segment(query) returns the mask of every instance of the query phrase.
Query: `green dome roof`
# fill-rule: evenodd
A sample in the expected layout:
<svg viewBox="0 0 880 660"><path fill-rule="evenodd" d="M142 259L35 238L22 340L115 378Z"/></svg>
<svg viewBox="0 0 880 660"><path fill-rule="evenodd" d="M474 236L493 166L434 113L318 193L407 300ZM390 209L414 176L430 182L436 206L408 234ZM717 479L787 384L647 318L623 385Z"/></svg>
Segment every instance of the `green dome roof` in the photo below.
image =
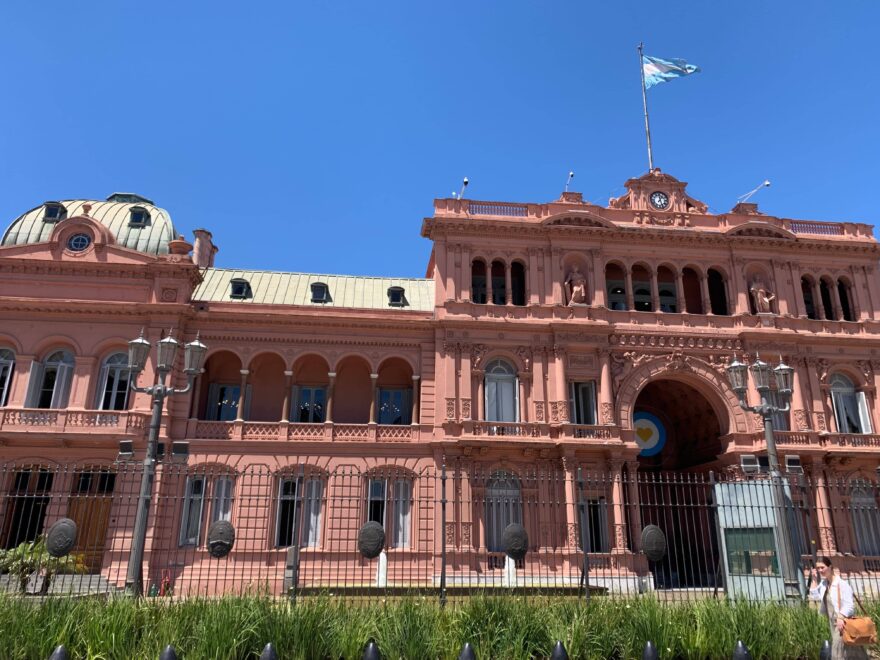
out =
<svg viewBox="0 0 880 660"><path fill-rule="evenodd" d="M4 233L0 246L9 246L47 242L56 226L65 219L86 214L83 205L90 204L89 217L107 227L113 235L117 245L150 254L161 255L168 253L168 243L178 236L167 211L154 205L152 201L132 193L114 193L106 201L84 200L65 200L57 202L47 202L19 216Z"/></svg>

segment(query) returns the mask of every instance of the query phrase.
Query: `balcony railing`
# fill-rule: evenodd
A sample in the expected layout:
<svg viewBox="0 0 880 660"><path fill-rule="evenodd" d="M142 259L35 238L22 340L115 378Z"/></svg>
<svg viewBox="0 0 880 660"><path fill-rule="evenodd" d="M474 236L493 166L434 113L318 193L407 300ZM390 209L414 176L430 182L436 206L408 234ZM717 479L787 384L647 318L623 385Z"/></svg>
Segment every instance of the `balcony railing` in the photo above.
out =
<svg viewBox="0 0 880 660"><path fill-rule="evenodd" d="M473 423L473 429L472 434L476 436L496 436L519 437L539 437L544 435L542 424L528 423L500 422L486 422L481 421Z"/></svg>
<svg viewBox="0 0 880 660"><path fill-rule="evenodd" d="M148 424L149 415L145 413L126 411L92 411L52 409L0 408L0 431L12 432L19 431L25 432L42 431L57 433L120 434L139 436L143 434Z"/></svg>
<svg viewBox="0 0 880 660"><path fill-rule="evenodd" d="M356 442L410 442L419 439L419 428L407 425L348 424L334 423L306 423L239 421L216 421L190 420L187 430L187 437L191 439L212 440L301 441Z"/></svg>
<svg viewBox="0 0 880 660"><path fill-rule="evenodd" d="M880 434L856 434L822 433L814 431L774 431L774 437L778 446L785 449L831 447L843 447L857 449L875 450L880 447ZM763 450L766 446L763 431L759 431L751 434L738 435L735 439L736 444L741 450L751 445L751 449Z"/></svg>

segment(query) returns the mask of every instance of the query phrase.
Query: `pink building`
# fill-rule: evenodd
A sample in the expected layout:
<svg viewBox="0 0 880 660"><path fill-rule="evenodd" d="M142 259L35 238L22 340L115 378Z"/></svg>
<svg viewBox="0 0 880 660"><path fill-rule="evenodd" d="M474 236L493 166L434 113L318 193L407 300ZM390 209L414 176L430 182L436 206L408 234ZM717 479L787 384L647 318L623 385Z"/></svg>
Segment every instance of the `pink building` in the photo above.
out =
<svg viewBox="0 0 880 660"><path fill-rule="evenodd" d="M234 585L266 583L276 592L289 586L436 585L441 551L446 550L449 585L504 584L523 578L503 559L501 533L510 522L523 522L529 534L531 584L577 585L583 565L584 529L589 531L590 570L598 584L704 588L720 553L706 496L694 494L685 505L703 509L688 525L678 510L686 486L648 487L671 472L683 483L704 484L710 473L738 477L767 465L762 419L741 408L723 369L733 358L783 360L795 368L790 412L775 416L780 457L791 474L806 473L808 486L794 494L820 552L837 556L847 570L871 573L880 560L877 498L880 355L880 287L876 271L878 247L870 225L775 218L746 203L715 216L676 179L658 170L626 182L627 193L602 208L571 192L543 204L438 199L421 232L434 246L425 279L391 279L215 268L216 247L209 230L196 230L192 245L176 230L167 212L137 194L113 194L105 201L45 202L15 219L3 235L0 259L0 464L0 548L34 538L59 516L80 522L79 546L92 570L121 585L132 527L137 463L119 463L120 440L133 442L135 460L143 459L151 400L128 389L127 342L143 330L151 342L172 331L183 342L198 336L210 349L191 393L169 399L161 442L188 441L187 464L164 462L158 476L145 559L151 582L216 591ZM668 562L703 553L688 569L659 571L642 553L640 530L656 523L669 538ZM213 560L204 547L207 526L220 519L233 521L239 537L229 559ZM385 525L386 552L372 563L357 555L356 532L370 518ZM153 354L138 384L154 382ZM449 500L441 517L440 494Z"/></svg>

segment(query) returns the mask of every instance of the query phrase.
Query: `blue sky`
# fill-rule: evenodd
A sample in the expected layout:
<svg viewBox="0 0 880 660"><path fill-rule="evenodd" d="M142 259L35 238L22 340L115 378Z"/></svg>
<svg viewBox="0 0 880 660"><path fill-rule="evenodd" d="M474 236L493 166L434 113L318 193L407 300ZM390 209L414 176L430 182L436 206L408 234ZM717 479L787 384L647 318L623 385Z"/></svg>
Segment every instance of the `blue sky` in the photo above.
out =
<svg viewBox="0 0 880 660"><path fill-rule="evenodd" d="M683 58L702 67L702 73L649 90L656 165L689 183L689 192L718 212L729 210L736 198L769 177L773 185L754 198L766 212L788 217L875 222L878 160L876 57L871 51L880 19L880 3L866 0L839 3L810 1L736 2L274 2L5 2L0 10L3 102L0 106L0 215L7 221L46 200L85 197L102 199L115 190L141 193L169 210L180 231L209 227L220 247L217 266L380 275L423 276L431 245L418 232L436 197L448 196L469 176L469 198L541 202L557 198L570 168L576 173L572 188L599 204L621 191L623 181L647 171L636 44L642 39L647 55Z"/></svg>

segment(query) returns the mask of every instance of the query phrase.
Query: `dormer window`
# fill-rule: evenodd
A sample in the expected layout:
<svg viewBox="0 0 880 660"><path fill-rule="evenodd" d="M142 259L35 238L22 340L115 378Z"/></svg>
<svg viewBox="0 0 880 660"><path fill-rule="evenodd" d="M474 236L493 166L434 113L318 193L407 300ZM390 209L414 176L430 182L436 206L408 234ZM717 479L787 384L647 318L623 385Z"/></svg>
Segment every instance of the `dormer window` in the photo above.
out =
<svg viewBox="0 0 880 660"><path fill-rule="evenodd" d="M328 285L325 283L319 282L311 283L311 302L324 304L332 301L330 297Z"/></svg>
<svg viewBox="0 0 880 660"><path fill-rule="evenodd" d="M406 305L405 292L404 287L394 286L390 286L387 291L389 306L396 307L402 307Z"/></svg>
<svg viewBox="0 0 880 660"><path fill-rule="evenodd" d="M131 208L129 220L129 226L139 228L147 226L150 221L150 213L143 207L136 206Z"/></svg>
<svg viewBox="0 0 880 660"><path fill-rule="evenodd" d="M43 222L57 222L66 218L67 213L66 209L62 204L55 202L47 202L44 206Z"/></svg>
<svg viewBox="0 0 880 660"><path fill-rule="evenodd" d="M247 299L252 297L252 291L249 283L246 279L240 278L236 278L231 280L230 298L235 299Z"/></svg>

